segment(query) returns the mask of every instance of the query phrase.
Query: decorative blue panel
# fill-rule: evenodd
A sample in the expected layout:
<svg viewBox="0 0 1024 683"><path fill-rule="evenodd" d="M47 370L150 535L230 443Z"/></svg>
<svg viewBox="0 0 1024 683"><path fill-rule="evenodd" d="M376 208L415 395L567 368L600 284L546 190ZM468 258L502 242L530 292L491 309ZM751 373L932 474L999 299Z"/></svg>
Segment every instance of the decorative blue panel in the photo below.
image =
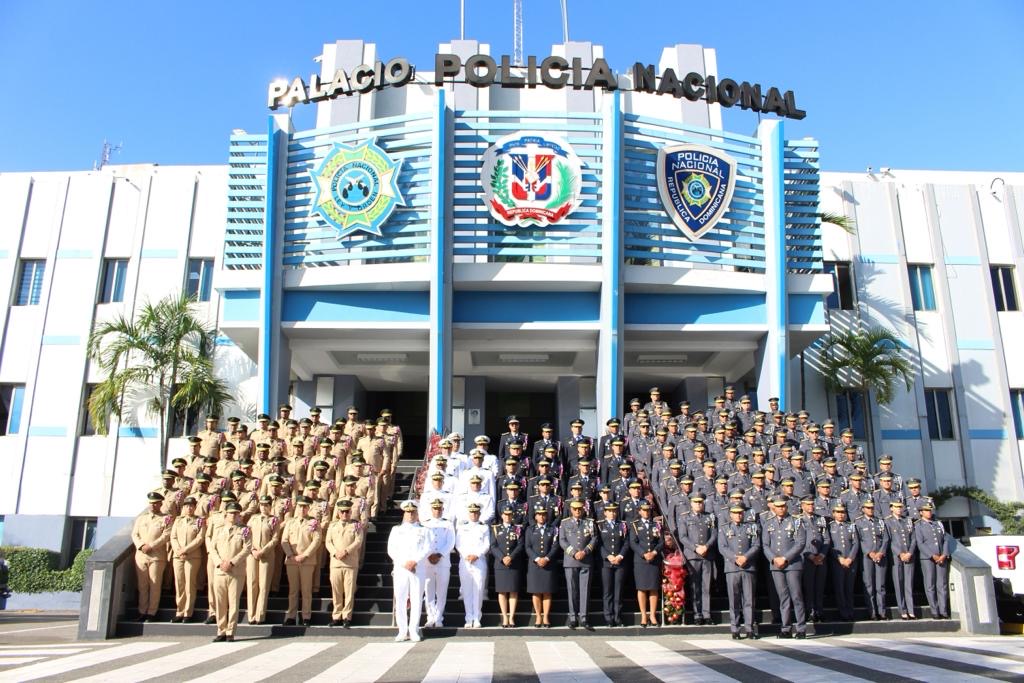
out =
<svg viewBox="0 0 1024 683"><path fill-rule="evenodd" d="M282 322L427 322L429 318L429 300L427 291L349 291L291 290L284 293L282 307Z"/></svg>
<svg viewBox="0 0 1024 683"><path fill-rule="evenodd" d="M810 139L786 141L784 158L786 234L785 246L788 272L803 273L823 272L823 255L821 237L821 223L819 215L819 164L818 141Z"/></svg>
<svg viewBox="0 0 1024 683"><path fill-rule="evenodd" d="M900 440L921 441L921 431L918 429L882 429L880 431L882 440Z"/></svg>
<svg viewBox="0 0 1024 683"><path fill-rule="evenodd" d="M767 325L765 294L673 294L627 293L625 297L624 312L626 324L664 324L668 325L697 324L719 325L742 324Z"/></svg>
<svg viewBox="0 0 1024 683"><path fill-rule="evenodd" d="M381 118L371 121L293 133L289 141L286 186L283 267L287 269L308 268L366 263L402 263L429 260L429 223L431 187L430 161L433 124L431 111L426 113ZM315 192L309 173L317 168L335 143L354 145L372 138L394 160L402 162L397 185L404 201L381 228L380 237L359 231L340 240L336 230L321 219L312 209Z"/></svg>
<svg viewBox="0 0 1024 683"><path fill-rule="evenodd" d="M262 268L261 260L265 231L266 187L267 179L267 135L236 134L230 137L229 152L228 194L223 266L229 270L247 269L258 270Z"/></svg>
<svg viewBox="0 0 1024 683"><path fill-rule="evenodd" d="M513 111L468 111L457 111L455 116L453 207L454 224L453 253L457 261L485 260L495 262L565 262L571 257L571 263L598 263L601 259L601 202L603 194L601 161L603 152L602 116L599 112L583 113ZM484 191L481 173L484 151L500 137L522 131L534 131L553 134L563 138L571 145L582 164L581 203L571 214L554 224L541 228L509 227L495 220L484 203Z"/></svg>
<svg viewBox="0 0 1024 683"><path fill-rule="evenodd" d="M821 295L809 294L789 294L788 299L788 310L789 324L796 325L818 324L822 325L826 324L824 301Z"/></svg>
<svg viewBox="0 0 1024 683"><path fill-rule="evenodd" d="M598 292L470 291L454 291L453 296L453 322L462 323L596 322L600 319L600 296Z"/></svg>
<svg viewBox="0 0 1024 683"><path fill-rule="evenodd" d="M223 309L222 318L224 322L258 322L260 314L260 290L226 290L222 296L222 305Z"/></svg>

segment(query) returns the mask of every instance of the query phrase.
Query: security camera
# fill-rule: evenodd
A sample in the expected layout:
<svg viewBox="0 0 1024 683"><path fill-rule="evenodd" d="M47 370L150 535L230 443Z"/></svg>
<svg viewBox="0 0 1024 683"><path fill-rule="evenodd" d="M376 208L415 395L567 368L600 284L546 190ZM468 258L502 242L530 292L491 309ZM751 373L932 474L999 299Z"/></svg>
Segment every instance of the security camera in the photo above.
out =
<svg viewBox="0 0 1024 683"><path fill-rule="evenodd" d="M891 174L892 169L890 168L892 167L880 167L880 171L881 173L886 175Z"/></svg>
<svg viewBox="0 0 1024 683"><path fill-rule="evenodd" d="M871 166L867 166L866 171L867 174L872 174L873 172L873 167Z"/></svg>

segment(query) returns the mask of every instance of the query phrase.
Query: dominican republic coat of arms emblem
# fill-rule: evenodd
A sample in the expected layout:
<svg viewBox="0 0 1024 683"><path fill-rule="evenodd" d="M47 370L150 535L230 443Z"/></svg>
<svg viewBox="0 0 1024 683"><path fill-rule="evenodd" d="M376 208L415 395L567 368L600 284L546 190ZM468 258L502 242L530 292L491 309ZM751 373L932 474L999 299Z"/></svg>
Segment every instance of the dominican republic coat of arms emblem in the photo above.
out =
<svg viewBox="0 0 1024 683"><path fill-rule="evenodd" d="M372 235L381 236L381 227L389 218L397 205L405 205L397 181L402 161L395 161L371 139L354 146L336 142L321 163L310 175L316 193L313 203L313 210L338 231L339 240L360 229Z"/></svg>
<svg viewBox="0 0 1024 683"><path fill-rule="evenodd" d="M659 195L665 208L678 228L691 240L697 240L711 229L727 211L734 192L736 179L736 163L734 159L713 148L697 144L685 144L665 147L659 150L656 168Z"/></svg>
<svg viewBox="0 0 1024 683"><path fill-rule="evenodd" d="M573 212L581 204L582 163L568 142L559 137L542 133L527 132L508 135L497 140L484 154L482 170L483 200L493 217L503 225L528 227L545 226L557 223Z"/></svg>

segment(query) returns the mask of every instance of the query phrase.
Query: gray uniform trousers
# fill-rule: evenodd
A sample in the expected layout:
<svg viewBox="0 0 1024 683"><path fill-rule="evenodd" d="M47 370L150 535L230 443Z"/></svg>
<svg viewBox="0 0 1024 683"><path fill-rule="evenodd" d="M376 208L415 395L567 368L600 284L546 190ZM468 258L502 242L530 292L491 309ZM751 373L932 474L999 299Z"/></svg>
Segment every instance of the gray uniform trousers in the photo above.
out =
<svg viewBox="0 0 1024 683"><path fill-rule="evenodd" d="M568 592L568 610L570 618L586 620L589 597L590 580L591 570L590 565L580 567L565 567L564 570Z"/></svg>
<svg viewBox="0 0 1024 683"><path fill-rule="evenodd" d="M865 598L872 616L876 615L884 615L886 611L886 584L889 559L887 554L877 564L867 554L863 554L861 560L862 580L865 591Z"/></svg>
<svg viewBox="0 0 1024 683"><path fill-rule="evenodd" d="M754 572L742 571L732 571L725 574L728 594L730 614L730 628L732 633L740 632L741 617L749 632L753 632L755 628L753 618L753 604Z"/></svg>
<svg viewBox="0 0 1024 683"><path fill-rule="evenodd" d="M855 564L848 568L841 566L837 557L833 556L831 560L831 569L833 580L833 588L841 621L852 621L854 617L854 602Z"/></svg>
<svg viewBox="0 0 1024 683"><path fill-rule="evenodd" d="M921 566L926 597L933 616L941 616L945 617L949 615L948 596L947 592L949 559L940 566L932 561L930 556L921 556Z"/></svg>
<svg viewBox="0 0 1024 683"><path fill-rule="evenodd" d="M809 559L804 560L802 574L802 590L804 601L813 614L820 615L823 609L824 594L828 571L827 556L820 566Z"/></svg>
<svg viewBox="0 0 1024 683"><path fill-rule="evenodd" d="M786 632L792 631L794 616L796 632L801 633L806 631L806 613L802 590L802 578L803 570L802 566L790 566L785 569L780 570L773 567L771 573L774 586L779 597L781 617L781 631Z"/></svg>
<svg viewBox="0 0 1024 683"><path fill-rule="evenodd" d="M908 562L904 563L897 557L892 557L892 579L898 607L901 615L914 613L913 587L914 575L914 563L913 558Z"/></svg>
<svg viewBox="0 0 1024 683"><path fill-rule="evenodd" d="M712 560L699 558L686 560L687 578L690 585L689 589L693 607L694 616L710 620L710 590L714 564Z"/></svg>

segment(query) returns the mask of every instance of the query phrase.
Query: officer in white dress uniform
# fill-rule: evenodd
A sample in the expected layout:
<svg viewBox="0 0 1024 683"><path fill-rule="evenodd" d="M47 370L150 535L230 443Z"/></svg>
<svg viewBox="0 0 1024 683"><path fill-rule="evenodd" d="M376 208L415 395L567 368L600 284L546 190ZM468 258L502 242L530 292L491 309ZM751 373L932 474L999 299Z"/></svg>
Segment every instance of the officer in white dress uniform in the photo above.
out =
<svg viewBox="0 0 1024 683"><path fill-rule="evenodd" d="M391 530L388 541L388 555L393 560L394 606L395 616L399 631L394 641L399 642L409 639L417 643L420 639L419 626L423 597L423 582L425 575L425 560L431 547L428 531L417 522L417 503L412 500L402 501L403 522Z"/></svg>
<svg viewBox="0 0 1024 683"><path fill-rule="evenodd" d="M486 593L488 572L488 555L491 543L489 526L480 522L480 506L476 503L469 503L468 508L469 520L457 527L455 548L460 554L459 575L466 616L465 628L479 628L483 600Z"/></svg>
<svg viewBox="0 0 1024 683"><path fill-rule="evenodd" d="M479 520L486 525L493 519L495 510L495 502L493 496L483 491L481 478L477 475L473 475L470 479L470 490L456 499L454 516L457 526L469 520L468 505L473 504L479 505Z"/></svg>
<svg viewBox="0 0 1024 683"><path fill-rule="evenodd" d="M442 627L451 570L451 560L450 556L455 544L455 531L451 522L443 516L445 504L440 498L436 498L430 505L431 516L422 523L429 533L429 549L425 564L425 588L424 601L426 612L426 627Z"/></svg>
<svg viewBox="0 0 1024 683"><path fill-rule="evenodd" d="M454 514L452 502L453 498L451 494L445 491L443 487L445 476L442 472L436 471L430 477L429 482L422 493L418 503L418 508L424 511L425 516L431 509L433 501L438 500L442 501L443 507L443 518L451 520Z"/></svg>

